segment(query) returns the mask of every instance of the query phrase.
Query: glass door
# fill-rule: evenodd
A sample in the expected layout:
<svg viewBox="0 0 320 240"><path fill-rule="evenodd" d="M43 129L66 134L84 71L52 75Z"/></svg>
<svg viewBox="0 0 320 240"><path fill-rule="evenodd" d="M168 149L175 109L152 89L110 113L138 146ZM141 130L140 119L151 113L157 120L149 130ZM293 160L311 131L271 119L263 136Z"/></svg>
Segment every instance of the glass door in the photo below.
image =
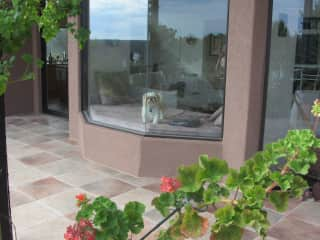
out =
<svg viewBox="0 0 320 240"><path fill-rule="evenodd" d="M313 124L313 119L310 113L311 107L315 99L320 97L320 0L274 0L273 3L270 56L267 93L264 144L266 144L284 136L289 129L302 128L308 128Z"/></svg>
<svg viewBox="0 0 320 240"><path fill-rule="evenodd" d="M68 62L67 39L67 29L62 27L56 37L47 43L43 43L42 49L43 59L45 63L42 74L43 82L43 108L44 112L64 116L68 116Z"/></svg>

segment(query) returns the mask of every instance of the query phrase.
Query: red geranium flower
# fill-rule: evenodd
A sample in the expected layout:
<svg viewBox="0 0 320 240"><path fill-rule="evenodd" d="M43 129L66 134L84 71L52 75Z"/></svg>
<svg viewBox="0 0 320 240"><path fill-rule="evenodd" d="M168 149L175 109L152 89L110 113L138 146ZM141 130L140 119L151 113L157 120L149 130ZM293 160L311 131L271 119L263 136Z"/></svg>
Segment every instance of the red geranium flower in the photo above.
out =
<svg viewBox="0 0 320 240"><path fill-rule="evenodd" d="M161 184L160 186L161 192L170 192L168 193L174 192L181 187L181 183L175 178L166 177L162 177L161 180Z"/></svg>
<svg viewBox="0 0 320 240"><path fill-rule="evenodd" d="M77 206L79 206L87 201L88 199L86 195L87 194L79 194L77 195L76 196L77 202Z"/></svg>
<svg viewBox="0 0 320 240"><path fill-rule="evenodd" d="M69 226L67 229L65 234L64 235L64 239L67 240L95 240L95 230L92 223L88 220L80 220L79 223L74 224L73 226Z"/></svg>

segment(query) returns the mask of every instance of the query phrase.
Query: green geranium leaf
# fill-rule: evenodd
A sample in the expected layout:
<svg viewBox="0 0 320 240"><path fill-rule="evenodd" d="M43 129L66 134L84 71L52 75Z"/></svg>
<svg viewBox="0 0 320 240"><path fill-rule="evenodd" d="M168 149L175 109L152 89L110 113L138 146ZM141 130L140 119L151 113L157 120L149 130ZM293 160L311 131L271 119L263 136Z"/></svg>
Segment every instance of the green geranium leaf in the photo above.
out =
<svg viewBox="0 0 320 240"><path fill-rule="evenodd" d="M221 197L228 197L230 194L230 192L225 188L217 184L212 183L204 190L203 195L203 201L207 204L213 204L218 202L219 200L220 202Z"/></svg>
<svg viewBox="0 0 320 240"><path fill-rule="evenodd" d="M182 191L187 192L196 192L200 189L202 185L202 181L201 180L199 177L199 166L196 164L194 164L190 166L183 166L179 168L178 176L179 182L180 180L182 187L178 190Z"/></svg>
<svg viewBox="0 0 320 240"><path fill-rule="evenodd" d="M189 204L185 209L182 220L181 228L180 228L183 235L189 238L195 238L200 237L206 233L208 225L208 220L203 218L197 214L197 213Z"/></svg>
<svg viewBox="0 0 320 240"><path fill-rule="evenodd" d="M244 230L238 226L234 225L230 225L228 226L224 226L221 228L219 232L213 232L211 238L209 239L214 240L241 240L243 235Z"/></svg>
<svg viewBox="0 0 320 240"><path fill-rule="evenodd" d="M152 204L163 216L168 216L170 212L170 207L174 207L175 205L175 197L174 193L162 193L160 196L153 199Z"/></svg>
<svg viewBox="0 0 320 240"><path fill-rule="evenodd" d="M247 202L248 205L252 207L262 207L265 199L266 198L266 194L265 189L261 186L258 185L253 188L247 189L243 192L244 198Z"/></svg>
<svg viewBox="0 0 320 240"><path fill-rule="evenodd" d="M231 169L229 170L229 174L226 180L226 185L231 189L235 189L239 186L240 182L240 178L239 173L237 170Z"/></svg>
<svg viewBox="0 0 320 240"><path fill-rule="evenodd" d="M308 184L302 177L298 176L294 176L291 189L290 188L290 193L295 197L297 198L302 196L304 192L308 187Z"/></svg>
<svg viewBox="0 0 320 240"><path fill-rule="evenodd" d="M270 193L269 200L276 209L277 211L282 212L286 211L288 206L289 194L286 192L274 191Z"/></svg>
<svg viewBox="0 0 320 240"><path fill-rule="evenodd" d="M276 171L272 173L270 177L273 181L277 183L283 191L288 191L286 190L290 189L291 185L293 181L294 175L290 174L283 175L278 171Z"/></svg>
<svg viewBox="0 0 320 240"><path fill-rule="evenodd" d="M227 174L229 170L227 162L223 160L217 158L213 158L209 159L208 155L201 155L199 158L199 162L200 170L199 174L202 181L208 180L212 182L217 182L221 180L223 176Z"/></svg>
<svg viewBox="0 0 320 240"><path fill-rule="evenodd" d="M310 166L310 164L306 163L302 160L300 159L296 159L298 160L294 160L290 162L289 161L288 167L289 165L290 169L294 171L295 173L305 175L308 173Z"/></svg>
<svg viewBox="0 0 320 240"><path fill-rule="evenodd" d="M129 228L132 233L137 234L141 231L144 227L143 215L145 211L145 206L142 204L138 202L130 202L125 205L124 212L129 222Z"/></svg>
<svg viewBox="0 0 320 240"><path fill-rule="evenodd" d="M226 206L217 210L214 214L217 220L220 224L224 224L227 225L231 223L232 223L234 217L236 213L233 206L231 205L226 205Z"/></svg>

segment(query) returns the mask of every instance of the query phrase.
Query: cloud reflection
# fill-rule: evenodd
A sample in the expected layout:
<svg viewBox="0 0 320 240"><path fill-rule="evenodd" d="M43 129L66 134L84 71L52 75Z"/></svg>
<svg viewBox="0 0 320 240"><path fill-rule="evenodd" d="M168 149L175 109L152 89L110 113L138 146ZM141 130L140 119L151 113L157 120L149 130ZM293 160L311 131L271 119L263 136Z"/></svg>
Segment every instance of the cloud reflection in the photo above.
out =
<svg viewBox="0 0 320 240"><path fill-rule="evenodd" d="M91 39L110 39L133 40L147 40L148 6L148 0L90 0L90 19ZM181 36L192 35L200 37L210 33L226 33L228 0L159 0L159 23L165 25L169 28L173 28L177 30L177 34Z"/></svg>

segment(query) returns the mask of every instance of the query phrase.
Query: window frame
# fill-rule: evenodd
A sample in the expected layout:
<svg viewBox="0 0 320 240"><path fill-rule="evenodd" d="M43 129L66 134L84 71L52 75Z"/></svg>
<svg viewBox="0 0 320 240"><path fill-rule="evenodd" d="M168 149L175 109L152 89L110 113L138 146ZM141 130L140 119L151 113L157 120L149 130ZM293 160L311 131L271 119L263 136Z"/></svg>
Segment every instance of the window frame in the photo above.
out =
<svg viewBox="0 0 320 240"><path fill-rule="evenodd" d="M223 110L221 132L221 137L212 137L212 138L201 136L193 136L181 134L177 135L173 132L172 134L168 133L163 134L148 132L139 131L131 128L125 128L120 126L116 126L105 122L99 122L92 119L89 115L88 110L89 106L88 95L88 59L89 54L88 47L88 41L84 46L80 54L80 91L81 95L80 100L80 104L81 112L87 124L103 127L113 130L129 133L144 137L163 138L175 139L192 140L197 140L217 142L221 142L224 136L225 116L226 85L227 79L228 59L229 37L229 26L230 4L230 0L226 0L227 2L227 13L226 36L226 58L225 75L223 103ZM81 3L80 26L84 27L90 30L89 28L90 24L90 7L89 0L83 0Z"/></svg>

